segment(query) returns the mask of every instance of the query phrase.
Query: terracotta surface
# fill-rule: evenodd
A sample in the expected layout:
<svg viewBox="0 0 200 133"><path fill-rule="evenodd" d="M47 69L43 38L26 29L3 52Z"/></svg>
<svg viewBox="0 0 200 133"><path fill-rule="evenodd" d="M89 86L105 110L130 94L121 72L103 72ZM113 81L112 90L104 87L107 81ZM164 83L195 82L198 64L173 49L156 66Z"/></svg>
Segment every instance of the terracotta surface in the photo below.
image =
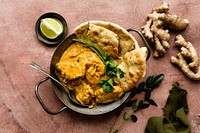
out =
<svg viewBox="0 0 200 133"><path fill-rule="evenodd" d="M97 116L88 116L77 113L68 109L58 115L51 115L45 112L37 100L34 93L36 83L46 76L34 70L28 66L29 62L34 61L41 65L47 71L49 71L49 66L52 54L57 47L48 47L37 40L35 33L35 23L39 16L47 12L56 12L62 15L68 21L68 35L72 34L75 27L81 23L90 20L101 20L113 22L118 24L125 28L139 28L145 24L147 14L151 12L152 8L160 4L159 0L150 1L146 0L84 0L26 0L0 0L0 76L0 133L6 133L10 132L19 133L29 132L34 133L38 132L53 133L57 132L60 133L64 132L75 133L104 133L108 132L113 123L117 120L117 126L123 121L121 115L118 119L113 112ZM200 5L200 0L192 0L184 2L183 0L166 0L170 5L171 12L181 16L190 20L190 24L185 31L175 33L171 33L171 37L170 41L171 47L163 58L156 60L151 57L147 64L147 76L165 73L165 78L161 86L153 92L152 97L157 103L158 107L151 106L150 108L137 112L138 120L135 124L130 121L123 123L119 133L143 133L149 117L162 115L162 107L164 106L173 82L179 82L188 92L189 113L188 117L190 121L192 129L192 133L196 133L200 132L200 82L194 82L190 80L176 67L170 63L170 57L177 54L178 50L174 43L175 35L182 34L186 40L192 42L200 58L200 23L199 19ZM50 110L56 111L65 106L58 100L51 87L51 82L46 82L41 86L40 93L42 98ZM140 45L144 45L137 35L134 35L137 39ZM140 94L137 98L143 98ZM131 110L126 108L126 111Z"/></svg>

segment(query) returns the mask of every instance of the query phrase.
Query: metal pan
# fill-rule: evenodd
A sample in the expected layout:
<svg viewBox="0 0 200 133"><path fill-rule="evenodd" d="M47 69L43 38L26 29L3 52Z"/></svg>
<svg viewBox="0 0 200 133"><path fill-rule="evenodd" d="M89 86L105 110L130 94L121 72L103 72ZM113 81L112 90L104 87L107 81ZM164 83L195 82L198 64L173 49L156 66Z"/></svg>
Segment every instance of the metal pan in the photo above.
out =
<svg viewBox="0 0 200 133"><path fill-rule="evenodd" d="M46 107L39 94L39 86L44 82L48 80L50 78L45 78L36 84L36 88L35 93L38 100L45 111L50 114L55 115L60 113L64 110L68 108L79 113L89 115L98 115L106 113L112 111L124 103L125 101L129 96L131 92L130 91L125 93L121 98L120 100L111 103L105 104L100 104L93 107L95 108L90 109L86 107L81 107L75 104L68 98L68 94L61 89L59 89L59 86L53 81L51 81L52 85L52 87L55 93L60 100L65 106L61 109L60 110L55 112L51 111ZM50 75L57 79L59 79L58 78L55 73L55 64L58 63L62 55L67 48L73 43L73 39L77 37L75 36L77 35L73 34L68 37L58 46L53 55L50 66ZM138 30L134 29L128 29L129 33L131 31L137 32L140 35L146 46L148 51L147 60L149 59L150 55L150 48L147 42L143 36Z"/></svg>

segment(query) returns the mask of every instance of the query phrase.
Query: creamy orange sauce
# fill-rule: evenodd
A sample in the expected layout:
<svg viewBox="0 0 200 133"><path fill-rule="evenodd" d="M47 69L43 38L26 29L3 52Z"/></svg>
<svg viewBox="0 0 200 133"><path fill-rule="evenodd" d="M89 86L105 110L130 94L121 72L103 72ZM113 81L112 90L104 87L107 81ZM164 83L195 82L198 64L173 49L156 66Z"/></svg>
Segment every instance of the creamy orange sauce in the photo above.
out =
<svg viewBox="0 0 200 133"><path fill-rule="evenodd" d="M104 64L96 53L95 53L89 48L77 42L77 43L72 44L63 54L60 60L56 65L57 70L56 74L57 74L61 82L66 85L69 89L75 91L76 97L78 101L82 104L90 104L92 105L100 103L106 103L114 101L120 99L123 93L123 89L119 86L115 86L113 91L108 93L105 93L102 88L98 85L99 81L103 79L109 79L109 77L104 75L105 71L105 66Z"/></svg>

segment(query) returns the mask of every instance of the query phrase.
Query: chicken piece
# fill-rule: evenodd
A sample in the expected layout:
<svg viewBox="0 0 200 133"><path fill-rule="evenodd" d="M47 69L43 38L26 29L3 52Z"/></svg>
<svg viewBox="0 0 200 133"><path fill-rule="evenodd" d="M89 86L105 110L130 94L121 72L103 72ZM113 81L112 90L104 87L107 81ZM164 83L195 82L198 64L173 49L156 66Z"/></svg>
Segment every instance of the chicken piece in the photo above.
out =
<svg viewBox="0 0 200 133"><path fill-rule="evenodd" d="M91 84L98 84L99 80L100 82L101 76L102 75L103 75L105 71L105 65L101 62L97 63L95 65L91 65L87 70L86 73L86 77L87 81Z"/></svg>
<svg viewBox="0 0 200 133"><path fill-rule="evenodd" d="M85 75L85 71L86 67L78 62L70 63L72 62L60 62L56 64L56 68L59 70L57 71L61 71L61 76L65 79L71 80L79 78L84 76Z"/></svg>
<svg viewBox="0 0 200 133"><path fill-rule="evenodd" d="M75 90L76 98L81 104L86 105L91 104L91 101L93 97L94 93L94 92L90 85L83 82L82 83L82 84L78 86L75 87Z"/></svg>
<svg viewBox="0 0 200 133"><path fill-rule="evenodd" d="M108 103L114 101L121 99L120 98L124 93L123 89L119 86L114 86L114 87L113 91L109 92L108 93L104 92L102 88L96 90L94 94L96 98L95 99L96 103Z"/></svg>

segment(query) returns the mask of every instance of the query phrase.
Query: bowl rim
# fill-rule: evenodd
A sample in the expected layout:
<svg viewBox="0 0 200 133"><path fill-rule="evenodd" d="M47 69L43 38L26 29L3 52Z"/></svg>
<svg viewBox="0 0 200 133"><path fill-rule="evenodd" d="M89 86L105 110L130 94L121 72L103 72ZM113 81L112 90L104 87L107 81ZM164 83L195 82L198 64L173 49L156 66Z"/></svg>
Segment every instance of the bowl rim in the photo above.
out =
<svg viewBox="0 0 200 133"><path fill-rule="evenodd" d="M132 91L125 92L125 94L118 100L110 103L104 104L100 104L96 105L92 108L90 109L86 107L82 107L75 104L69 99L68 94L61 89L59 89L59 86L52 80L51 79L52 87L55 93L61 102L66 106L72 110L79 113L89 115L98 115L107 113L111 111L112 111L117 108L125 102L125 101L129 96L131 92ZM73 44L73 39L77 38L75 34L73 34L69 36L62 42L61 42L55 51L53 55L51 60L50 71L51 76L52 76L57 79L59 79L58 78L55 73L55 65L59 60L65 50L72 44Z"/></svg>

